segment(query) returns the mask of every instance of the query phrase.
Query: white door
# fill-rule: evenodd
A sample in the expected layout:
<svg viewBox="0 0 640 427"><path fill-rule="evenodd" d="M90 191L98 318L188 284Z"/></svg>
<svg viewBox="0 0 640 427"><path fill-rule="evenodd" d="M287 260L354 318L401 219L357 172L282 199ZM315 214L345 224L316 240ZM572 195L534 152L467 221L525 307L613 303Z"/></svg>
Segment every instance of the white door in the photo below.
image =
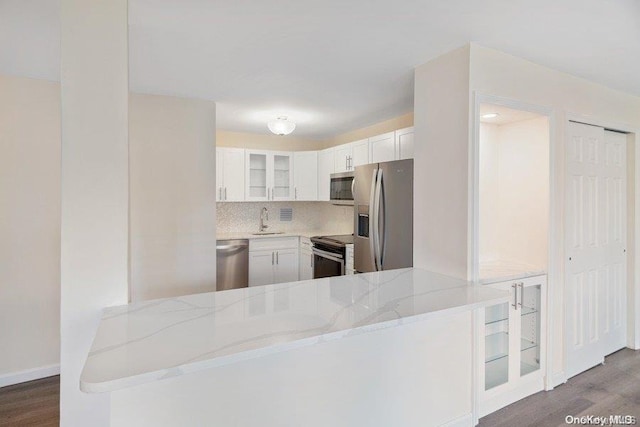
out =
<svg viewBox="0 0 640 427"><path fill-rule="evenodd" d="M370 162L373 163L391 161L395 160L396 152L395 131L369 138L370 153L371 151Z"/></svg>
<svg viewBox="0 0 640 427"><path fill-rule="evenodd" d="M620 286L617 276L624 276L626 265L624 250L624 237L626 233L626 192L624 176L626 172L626 146L606 142L604 128L569 122L566 155L567 160L565 226L566 270L565 312L566 336L566 374L571 377L603 362L607 349L605 335L607 308L615 304L612 290Z"/></svg>
<svg viewBox="0 0 640 427"><path fill-rule="evenodd" d="M352 162L353 168L357 166L363 165L369 163L369 143L368 139L352 142Z"/></svg>
<svg viewBox="0 0 640 427"><path fill-rule="evenodd" d="M224 149L216 149L216 201L223 201L223 192L224 180L223 178L224 174L223 170L224 160L223 162L224 156ZM241 170L244 171L244 165Z"/></svg>
<svg viewBox="0 0 640 427"><path fill-rule="evenodd" d="M407 159L413 159L414 155L414 128L412 127L396 130L396 147L397 151L396 155L396 159L400 160Z"/></svg>
<svg viewBox="0 0 640 427"><path fill-rule="evenodd" d="M244 201L245 181L245 154L244 149L224 149L222 158L224 175L223 176L223 182L224 186L222 192L224 201Z"/></svg>
<svg viewBox="0 0 640 427"><path fill-rule="evenodd" d="M294 153L294 200L299 200L314 201L318 199L318 153L315 151L302 151Z"/></svg>
<svg viewBox="0 0 640 427"><path fill-rule="evenodd" d="M352 170L351 164L352 152L352 148L350 144L346 144L334 147L334 173L338 173L345 172Z"/></svg>
<svg viewBox="0 0 640 427"><path fill-rule="evenodd" d="M606 284L605 290L604 323L603 338L605 342L605 356L626 346L626 307L627 303L626 248L626 148L627 138L625 134L608 131L604 131L604 151L603 186L605 203L602 243L604 247Z"/></svg>
<svg viewBox="0 0 640 427"><path fill-rule="evenodd" d="M334 171L334 164L333 149L327 149L318 152L318 200L323 201L329 201L330 197L330 176Z"/></svg>
<svg viewBox="0 0 640 427"><path fill-rule="evenodd" d="M298 248L293 249L277 250L275 254L274 283L280 283L298 281Z"/></svg>
<svg viewBox="0 0 640 427"><path fill-rule="evenodd" d="M249 286L265 285L274 283L275 252L270 250L264 251L254 251L249 253Z"/></svg>

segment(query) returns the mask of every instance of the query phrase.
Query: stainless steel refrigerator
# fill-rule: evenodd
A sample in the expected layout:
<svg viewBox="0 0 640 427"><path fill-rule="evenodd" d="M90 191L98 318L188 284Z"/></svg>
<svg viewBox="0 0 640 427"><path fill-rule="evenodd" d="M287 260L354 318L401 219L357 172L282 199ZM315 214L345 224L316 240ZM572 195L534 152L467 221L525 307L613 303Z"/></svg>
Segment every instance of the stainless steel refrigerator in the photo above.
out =
<svg viewBox="0 0 640 427"><path fill-rule="evenodd" d="M355 168L353 185L354 201L354 267L357 272L369 272L408 267L413 266L413 160L409 159L359 166Z"/></svg>

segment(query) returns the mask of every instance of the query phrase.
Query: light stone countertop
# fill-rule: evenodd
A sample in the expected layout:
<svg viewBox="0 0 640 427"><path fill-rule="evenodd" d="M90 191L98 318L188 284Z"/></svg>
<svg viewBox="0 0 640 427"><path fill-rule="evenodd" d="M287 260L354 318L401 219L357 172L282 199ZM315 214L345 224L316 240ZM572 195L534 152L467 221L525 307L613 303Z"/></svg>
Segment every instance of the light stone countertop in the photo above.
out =
<svg viewBox="0 0 640 427"><path fill-rule="evenodd" d="M311 345L415 322L509 301L508 292L479 286L416 268L402 269L230 290L134 303L105 309L80 379L80 390L91 393L108 392Z"/></svg>
<svg viewBox="0 0 640 427"><path fill-rule="evenodd" d="M347 234L345 233L337 233L334 231L310 231L289 231L278 234L260 235L255 235L256 231L246 231L227 233L217 233L216 238L218 240L248 239L262 239L267 238L290 237L305 237L309 238L317 236L322 236L342 234ZM277 230L267 230L270 231L279 231Z"/></svg>
<svg viewBox="0 0 640 427"><path fill-rule="evenodd" d="M528 264L504 260L497 260L488 262L480 263L479 274L479 284L488 284L501 282L515 280L544 275L547 274L546 269Z"/></svg>

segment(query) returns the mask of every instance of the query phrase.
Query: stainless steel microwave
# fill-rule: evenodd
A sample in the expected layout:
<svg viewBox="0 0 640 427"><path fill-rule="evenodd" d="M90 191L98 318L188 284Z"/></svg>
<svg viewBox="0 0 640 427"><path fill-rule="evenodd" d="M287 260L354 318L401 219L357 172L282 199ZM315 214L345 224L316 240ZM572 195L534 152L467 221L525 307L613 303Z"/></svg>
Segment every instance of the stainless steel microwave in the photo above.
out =
<svg viewBox="0 0 640 427"><path fill-rule="evenodd" d="M342 173L335 173L330 175L330 201L335 204L344 205L353 205L353 196L354 174L353 172L346 172Z"/></svg>

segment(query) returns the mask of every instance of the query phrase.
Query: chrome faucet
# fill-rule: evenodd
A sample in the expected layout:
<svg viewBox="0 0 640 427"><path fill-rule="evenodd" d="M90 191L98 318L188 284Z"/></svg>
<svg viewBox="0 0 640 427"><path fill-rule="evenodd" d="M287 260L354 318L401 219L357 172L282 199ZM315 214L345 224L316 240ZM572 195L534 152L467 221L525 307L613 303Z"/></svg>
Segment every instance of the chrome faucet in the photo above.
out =
<svg viewBox="0 0 640 427"><path fill-rule="evenodd" d="M260 220L260 227L259 232L264 232L269 226L264 223L268 220L268 209L264 206L261 211Z"/></svg>

